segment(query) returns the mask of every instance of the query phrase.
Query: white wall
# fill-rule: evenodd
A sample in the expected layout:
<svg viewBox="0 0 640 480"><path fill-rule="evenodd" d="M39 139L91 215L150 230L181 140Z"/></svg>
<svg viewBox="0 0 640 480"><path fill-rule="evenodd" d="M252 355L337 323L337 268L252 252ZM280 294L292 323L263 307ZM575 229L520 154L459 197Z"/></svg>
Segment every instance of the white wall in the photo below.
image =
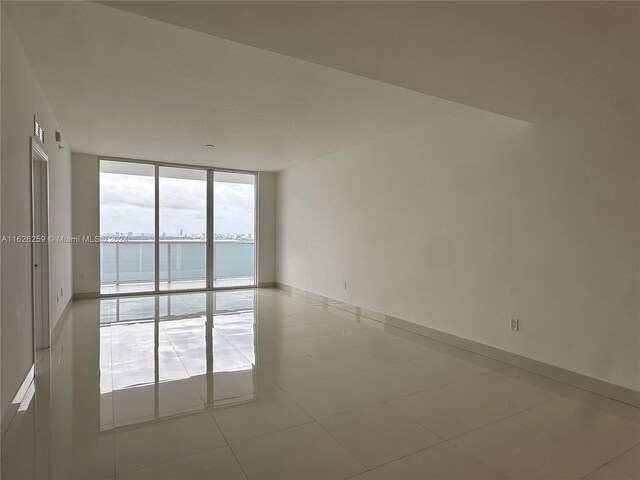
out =
<svg viewBox="0 0 640 480"><path fill-rule="evenodd" d="M72 158L73 224L73 236L99 236L99 161L97 155L74 153ZM258 180L259 186L259 210L258 233L259 244L258 261L258 284L268 284L275 281L275 232L276 174L267 172L260 172ZM97 294L100 290L99 261L99 244L77 243L73 245L73 292L81 294Z"/></svg>
<svg viewBox="0 0 640 480"><path fill-rule="evenodd" d="M97 156L93 155L73 153L72 158L72 202L73 236L81 238L85 236L92 237L99 235L100 229L99 206L99 161ZM73 292L80 294L98 294L100 290L99 263L100 247L98 243L81 242L73 244Z"/></svg>
<svg viewBox="0 0 640 480"><path fill-rule="evenodd" d="M1 114L1 187L2 195L1 230L3 236L29 235L31 231L30 191L30 137L33 133L33 117L35 114L47 135L45 150L49 158L50 235L71 236L70 153L68 147L59 151L53 137L55 130L60 130L25 55L7 15L2 13L1 48L2 75L1 82L2 109ZM33 338L31 302L31 248L29 244L3 243L1 247L2 265L1 278L2 316L1 339L1 402L3 431L6 425L8 408L33 362L32 353ZM72 268L71 247L70 243L50 243L50 308L51 328L55 327L71 296L72 288ZM63 297L57 302L55 292L63 289Z"/></svg>
<svg viewBox="0 0 640 480"><path fill-rule="evenodd" d="M259 246L258 259L258 277L257 282L258 286L264 285L268 286L276 281L276 270L275 266L276 246L276 174L269 172L260 172L258 175L258 235Z"/></svg>
<svg viewBox="0 0 640 480"><path fill-rule="evenodd" d="M639 285L640 220L638 122L632 108L595 105L572 115L533 125L468 107L418 126L286 170L278 174L277 207L278 268L280 282L640 391L640 326ZM520 332L509 331L509 317L520 317Z"/></svg>

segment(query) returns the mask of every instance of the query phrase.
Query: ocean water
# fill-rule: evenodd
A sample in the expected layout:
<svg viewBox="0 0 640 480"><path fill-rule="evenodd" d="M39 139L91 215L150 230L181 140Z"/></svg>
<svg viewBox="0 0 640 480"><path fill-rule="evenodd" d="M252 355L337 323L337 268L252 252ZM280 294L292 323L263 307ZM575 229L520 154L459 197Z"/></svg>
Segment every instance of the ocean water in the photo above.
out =
<svg viewBox="0 0 640 480"><path fill-rule="evenodd" d="M165 281L169 279L169 274L172 281L205 279L206 246L204 242L171 243L170 272L167 268L169 259L169 244L160 243L160 280ZM119 282L154 282L154 245L151 241L140 243L118 243L119 255ZM215 242L215 274L216 279L243 276L251 276L254 272L255 243L227 242ZM101 283L116 283L116 243L102 243L100 250L100 267Z"/></svg>

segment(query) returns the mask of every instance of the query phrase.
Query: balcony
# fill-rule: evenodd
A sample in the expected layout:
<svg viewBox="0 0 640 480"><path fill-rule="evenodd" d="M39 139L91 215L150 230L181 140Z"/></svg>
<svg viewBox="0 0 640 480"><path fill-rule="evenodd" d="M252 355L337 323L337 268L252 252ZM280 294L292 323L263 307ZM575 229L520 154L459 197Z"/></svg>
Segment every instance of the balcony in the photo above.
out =
<svg viewBox="0 0 640 480"><path fill-rule="evenodd" d="M153 240L130 240L126 242L101 242L100 257L101 294L108 294L153 291L155 287L155 260ZM159 288L164 291L197 289L206 288L206 240L202 239L164 240L159 241L160 257ZM215 240L214 245L214 255L215 263L213 283L214 288L228 287L251 286L255 284L254 268L255 246L254 241L228 240Z"/></svg>

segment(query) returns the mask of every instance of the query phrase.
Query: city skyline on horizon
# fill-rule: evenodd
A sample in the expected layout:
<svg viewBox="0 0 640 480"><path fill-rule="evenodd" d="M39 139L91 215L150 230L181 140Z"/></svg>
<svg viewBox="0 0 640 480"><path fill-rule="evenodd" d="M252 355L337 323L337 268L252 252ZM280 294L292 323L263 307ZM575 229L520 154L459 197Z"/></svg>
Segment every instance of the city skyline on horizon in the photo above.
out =
<svg viewBox="0 0 640 480"><path fill-rule="evenodd" d="M153 235L155 228L155 181L153 177L103 172L100 176L100 235L111 235L131 232L140 235ZM165 177L160 177L160 230L166 236L189 235L193 236L202 235L206 230L206 181ZM215 235L254 235L255 211L255 194L254 185L220 182L214 182L214 223Z"/></svg>

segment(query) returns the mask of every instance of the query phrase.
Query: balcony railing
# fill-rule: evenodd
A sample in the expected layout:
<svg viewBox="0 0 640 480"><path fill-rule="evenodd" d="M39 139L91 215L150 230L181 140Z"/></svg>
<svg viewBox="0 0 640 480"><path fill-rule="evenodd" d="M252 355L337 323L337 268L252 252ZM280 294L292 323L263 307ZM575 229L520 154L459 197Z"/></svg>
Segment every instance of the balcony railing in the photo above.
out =
<svg viewBox="0 0 640 480"><path fill-rule="evenodd" d="M155 282L154 240L130 240L126 242L102 242L100 250L100 266L101 284L115 284ZM160 282L168 282L206 280L206 240L195 240L191 239L179 240L164 240L160 239L159 243L160 253ZM215 258L214 280L237 277L250 277L254 275L254 266L255 246L253 241L225 240L215 240L214 245Z"/></svg>

